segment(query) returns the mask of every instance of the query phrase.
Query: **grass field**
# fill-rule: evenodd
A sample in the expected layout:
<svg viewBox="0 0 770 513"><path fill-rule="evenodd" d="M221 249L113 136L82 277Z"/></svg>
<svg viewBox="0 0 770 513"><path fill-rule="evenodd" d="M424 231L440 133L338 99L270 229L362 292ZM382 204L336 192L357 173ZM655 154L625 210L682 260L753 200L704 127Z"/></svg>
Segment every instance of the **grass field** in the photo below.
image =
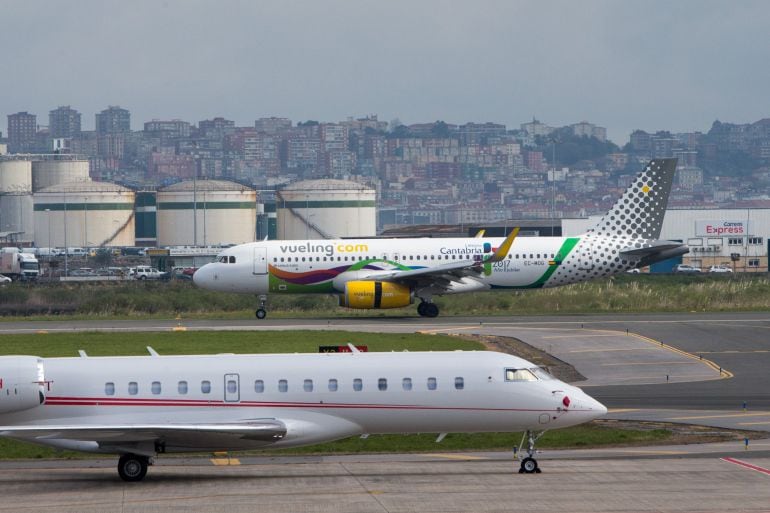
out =
<svg viewBox="0 0 770 513"><path fill-rule="evenodd" d="M701 276L689 275L621 275L613 278L549 289L485 292L435 298L444 315L488 315L562 313L672 312L693 311L756 311L770 309L770 278L765 274L738 274L712 275L705 273ZM189 282L130 282L91 283L13 284L0 289L0 319L10 320L18 317L33 318L60 318L64 315L76 318L171 318L180 315L186 318L253 318L256 301L253 296L212 292L197 288ZM415 307L387 310L352 310L337 307L337 297L325 295L300 295L282 296L275 294L269 297L270 317L392 316L417 316Z"/></svg>
<svg viewBox="0 0 770 513"><path fill-rule="evenodd" d="M354 333L335 331L297 331L235 332L216 332L105 333L101 332L9 335L3 335L0 354L28 354L46 357L61 356L75 356L80 348L92 356L133 355L147 354L146 346L151 346L162 355L179 354L302 352L317 352L318 345L343 345L349 343L368 346L371 351L436 350L477 350L485 348L481 343L461 338L439 335ZM284 453L423 452L465 450L511 450L521 439L521 433L490 433L486 434L451 434L440 444L435 443L435 434L412 435L408 436L386 435L372 436L365 440L356 437L330 443L282 451ZM539 447L559 448L616 445L636 445L646 443L665 443L673 439L674 435L669 429L630 429L613 424L593 423L547 433L539 442ZM81 458L94 456L56 450L41 446L0 438L0 458ZM698 441L697 437L688 440Z"/></svg>

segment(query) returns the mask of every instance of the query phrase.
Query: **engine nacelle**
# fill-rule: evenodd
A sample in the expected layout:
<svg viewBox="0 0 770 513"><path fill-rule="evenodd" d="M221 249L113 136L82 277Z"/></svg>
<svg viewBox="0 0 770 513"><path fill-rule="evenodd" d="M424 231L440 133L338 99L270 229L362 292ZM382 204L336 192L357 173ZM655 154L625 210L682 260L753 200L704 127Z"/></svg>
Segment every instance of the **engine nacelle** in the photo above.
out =
<svg viewBox="0 0 770 513"><path fill-rule="evenodd" d="M413 303L413 294L408 286L395 283L378 281L350 281L345 284L344 292L340 297L340 306L359 309L382 309L399 308L407 306Z"/></svg>
<svg viewBox="0 0 770 513"><path fill-rule="evenodd" d="M0 413L8 413L26 410L39 406L45 402L44 387L45 381L43 361L39 357L29 356L0 356Z"/></svg>

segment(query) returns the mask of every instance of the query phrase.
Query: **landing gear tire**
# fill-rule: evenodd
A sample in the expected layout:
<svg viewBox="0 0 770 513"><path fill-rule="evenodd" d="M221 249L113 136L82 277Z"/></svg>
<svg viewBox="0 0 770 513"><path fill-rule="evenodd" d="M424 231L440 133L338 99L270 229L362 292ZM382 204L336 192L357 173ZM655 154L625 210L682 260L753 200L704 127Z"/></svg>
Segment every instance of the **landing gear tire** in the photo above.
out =
<svg viewBox="0 0 770 513"><path fill-rule="evenodd" d="M142 480L146 475L149 463L149 458L143 456L131 454L125 454L120 457L118 464L118 473L122 480L129 482L137 482Z"/></svg>
<svg viewBox="0 0 770 513"><path fill-rule="evenodd" d="M518 473L539 473L541 472L535 459L531 457L527 457L522 460L520 468Z"/></svg>
<svg viewBox="0 0 770 513"><path fill-rule="evenodd" d="M423 317L434 318L438 316L439 312L438 306L434 303L422 300L417 308L418 314Z"/></svg>
<svg viewBox="0 0 770 513"><path fill-rule="evenodd" d="M256 310L255 314L258 319L260 319L260 320L265 318L267 314L267 312L265 309L261 308L257 310Z"/></svg>
<svg viewBox="0 0 770 513"><path fill-rule="evenodd" d="M260 307L255 311L256 318L262 320L267 316L267 311L266 307L267 303L267 295L259 295Z"/></svg>

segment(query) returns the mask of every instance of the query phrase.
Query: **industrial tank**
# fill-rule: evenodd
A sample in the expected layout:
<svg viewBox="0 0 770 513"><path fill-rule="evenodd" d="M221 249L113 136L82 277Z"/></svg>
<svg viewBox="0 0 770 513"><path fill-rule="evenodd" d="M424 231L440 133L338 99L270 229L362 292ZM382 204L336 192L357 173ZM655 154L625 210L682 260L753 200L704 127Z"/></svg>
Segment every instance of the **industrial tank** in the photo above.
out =
<svg viewBox="0 0 770 513"><path fill-rule="evenodd" d="M75 182L50 186L34 193L34 215L36 234L36 247L84 247L111 246L135 246L135 219L134 212L135 194L132 190L116 184L103 182Z"/></svg>
<svg viewBox="0 0 770 513"><path fill-rule="evenodd" d="M90 181L89 170L89 162L86 160L71 160L56 159L52 160L41 160L32 162L32 191L36 192L44 188L60 184L76 182L86 182Z"/></svg>
<svg viewBox="0 0 770 513"><path fill-rule="evenodd" d="M0 232L23 232L14 238L21 242L33 242L34 234L31 168L31 162L23 160L0 160Z"/></svg>
<svg viewBox="0 0 770 513"><path fill-rule="evenodd" d="M157 238L158 246L205 246L227 244L238 244L255 241L257 191L238 183L220 180L198 180L181 182L159 190L157 194Z"/></svg>
<svg viewBox="0 0 770 513"><path fill-rule="evenodd" d="M276 198L278 233L278 239L299 239L357 237L368 237L376 235L376 191L372 188L355 182L331 179L320 179L295 182L277 191Z"/></svg>

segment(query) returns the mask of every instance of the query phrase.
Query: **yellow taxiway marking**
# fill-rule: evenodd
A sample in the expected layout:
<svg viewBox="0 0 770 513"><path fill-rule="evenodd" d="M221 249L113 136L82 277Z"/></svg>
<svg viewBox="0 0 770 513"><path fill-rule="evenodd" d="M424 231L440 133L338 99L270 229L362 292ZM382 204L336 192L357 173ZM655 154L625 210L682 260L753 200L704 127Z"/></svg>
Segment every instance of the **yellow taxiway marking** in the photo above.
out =
<svg viewBox="0 0 770 513"><path fill-rule="evenodd" d="M745 417L770 416L770 412L761 412L757 413L739 413L716 415L689 416L683 417L673 417L667 418L664 420L687 420L710 419L726 418Z"/></svg>
<svg viewBox="0 0 770 513"><path fill-rule="evenodd" d="M432 334L436 333L447 332L472 329L482 327L484 327L480 325L476 325L472 326L466 326L446 328L423 330L417 331L418 334Z"/></svg>
<svg viewBox="0 0 770 513"><path fill-rule="evenodd" d="M46 330L36 330L35 333L38 334L48 334L48 331Z"/></svg>
<svg viewBox="0 0 770 513"><path fill-rule="evenodd" d="M221 466L240 465L239 459L235 458L213 458L209 460L216 466Z"/></svg>
<svg viewBox="0 0 770 513"><path fill-rule="evenodd" d="M727 350L723 351L700 351L696 353L701 354L745 354L762 353L766 353L770 352L770 350L748 350L744 351L734 350Z"/></svg>
<svg viewBox="0 0 770 513"><path fill-rule="evenodd" d="M570 335L564 335L544 336L540 338L545 339L550 339L573 338L587 337L590 336L591 338L600 337L614 337L627 336L623 333L619 332L615 333L603 334L597 334L593 331L601 331L599 330L582 330ZM592 332L587 334L586 331Z"/></svg>
<svg viewBox="0 0 770 513"><path fill-rule="evenodd" d="M638 454L661 455L676 455L689 454L684 451L675 451L653 450L622 450L621 452L625 453Z"/></svg>
<svg viewBox="0 0 770 513"><path fill-rule="evenodd" d="M629 348L605 348L587 349L567 351L570 353L575 353L598 352L608 352L629 351L650 350L654 350L654 347L644 346L645 347Z"/></svg>
<svg viewBox="0 0 770 513"><path fill-rule="evenodd" d="M187 331L187 328L183 326L177 326L172 328L172 331L178 332Z"/></svg>
<svg viewBox="0 0 770 513"><path fill-rule="evenodd" d="M628 408L624 409L620 408L622 409L610 409L609 408L608 413L626 413L640 411L640 409L632 409Z"/></svg>
<svg viewBox="0 0 770 513"><path fill-rule="evenodd" d="M697 364L700 362L694 361L666 361L662 362L639 362L633 363L629 362L617 363L611 363L603 364L600 366L623 366L646 365L690 365Z"/></svg>
<svg viewBox="0 0 770 513"><path fill-rule="evenodd" d="M454 460L484 460L488 458L486 458L477 456L457 454L441 454L435 453L437 454L428 454L425 456L429 456Z"/></svg>
<svg viewBox="0 0 770 513"><path fill-rule="evenodd" d="M748 422L741 423L739 423L737 424L743 426L758 425L765 425L770 424L770 420L766 421Z"/></svg>

